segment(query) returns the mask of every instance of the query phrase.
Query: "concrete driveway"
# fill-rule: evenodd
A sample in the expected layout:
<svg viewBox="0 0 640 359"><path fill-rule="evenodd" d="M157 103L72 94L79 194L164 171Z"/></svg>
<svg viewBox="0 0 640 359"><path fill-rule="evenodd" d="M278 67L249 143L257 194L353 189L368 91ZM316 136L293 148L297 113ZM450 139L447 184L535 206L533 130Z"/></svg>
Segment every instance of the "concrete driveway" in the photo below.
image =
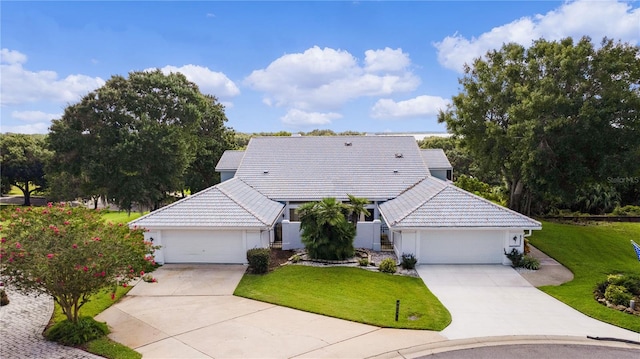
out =
<svg viewBox="0 0 640 359"><path fill-rule="evenodd" d="M112 331L110 338L142 353L144 358L342 358L369 357L429 343L444 342L445 338L438 333L429 331L385 329L304 312L238 297L231 296L247 267L240 265L165 265L153 273L159 283L138 282L124 299L102 313L95 319L107 322Z"/></svg>
<svg viewBox="0 0 640 359"><path fill-rule="evenodd" d="M535 288L511 267L499 265L421 265L417 269L421 277L428 287L440 300L450 312L452 316L452 323L440 333L450 339L457 339L492 336L518 336L540 335L547 336L608 337L640 341L640 334L619 328L590 318Z"/></svg>

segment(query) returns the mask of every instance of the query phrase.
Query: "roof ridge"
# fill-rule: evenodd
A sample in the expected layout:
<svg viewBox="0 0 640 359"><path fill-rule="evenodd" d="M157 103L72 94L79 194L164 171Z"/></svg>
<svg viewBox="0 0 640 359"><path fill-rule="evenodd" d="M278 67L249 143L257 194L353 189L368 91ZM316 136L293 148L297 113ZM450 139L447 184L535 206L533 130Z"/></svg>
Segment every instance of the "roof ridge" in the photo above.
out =
<svg viewBox="0 0 640 359"><path fill-rule="evenodd" d="M237 204L246 211L259 221L265 225L271 225L268 223L252 209L245 205L245 203L241 202L227 190L219 187L219 191L228 198L232 201ZM244 185L250 188L261 196L270 201L275 202L254 188L249 185L240 178L234 177L228 181L234 180L238 181ZM219 183L221 184L227 181Z"/></svg>
<svg viewBox="0 0 640 359"><path fill-rule="evenodd" d="M416 211L429 201L449 186L446 182L439 180L436 181L443 182L444 187L437 191L432 195L426 198L417 205L391 224L394 225L400 222ZM394 200L399 197L403 194L414 188L419 184L423 182L429 178L436 179L431 176L427 176L408 188L399 195Z"/></svg>
<svg viewBox="0 0 640 359"><path fill-rule="evenodd" d="M495 203L487 199L477 195L471 192L467 191L452 184L447 183L447 187L450 187L454 190L468 196L474 197L498 209L518 216L527 220L530 220L540 225L542 224L538 221L523 214L511 209L501 205Z"/></svg>
<svg viewBox="0 0 640 359"><path fill-rule="evenodd" d="M200 191L194 194L187 196L176 201L172 203L162 207L127 223L128 225L135 224L135 223L152 216L163 212L179 204L184 201L203 195L210 192L212 190L218 188L216 187L222 183L219 183L214 185Z"/></svg>

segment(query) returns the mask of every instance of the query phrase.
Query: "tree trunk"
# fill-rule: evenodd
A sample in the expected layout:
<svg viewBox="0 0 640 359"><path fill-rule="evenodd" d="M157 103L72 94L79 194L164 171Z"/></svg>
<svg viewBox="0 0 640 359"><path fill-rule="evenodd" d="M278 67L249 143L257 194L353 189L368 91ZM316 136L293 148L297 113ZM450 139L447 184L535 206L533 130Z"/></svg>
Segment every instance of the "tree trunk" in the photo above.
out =
<svg viewBox="0 0 640 359"><path fill-rule="evenodd" d="M28 181L24 183L26 184L25 185L23 190L22 188L24 200L24 206L31 206L31 202L30 199L31 193L29 189L29 185Z"/></svg>
<svg viewBox="0 0 640 359"><path fill-rule="evenodd" d="M510 187L510 191L509 208L516 211L521 212L522 209L521 206L523 187L522 181L518 179L511 182Z"/></svg>

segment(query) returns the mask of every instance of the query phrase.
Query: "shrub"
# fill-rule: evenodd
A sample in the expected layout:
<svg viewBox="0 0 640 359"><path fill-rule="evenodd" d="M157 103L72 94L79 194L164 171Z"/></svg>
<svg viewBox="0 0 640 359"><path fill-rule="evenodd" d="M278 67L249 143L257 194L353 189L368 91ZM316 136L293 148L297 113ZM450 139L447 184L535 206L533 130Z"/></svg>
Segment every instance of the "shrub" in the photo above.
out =
<svg viewBox="0 0 640 359"><path fill-rule="evenodd" d="M380 272L389 273L395 273L397 269L397 267L396 263L393 259L389 258L385 258L387 259L382 260L379 265L379 270Z"/></svg>
<svg viewBox="0 0 640 359"><path fill-rule="evenodd" d="M250 267L254 273L261 274L267 273L269 268L270 260L270 250L266 248L254 248L247 251L247 258Z"/></svg>
<svg viewBox="0 0 640 359"><path fill-rule="evenodd" d="M521 266L527 269L534 270L538 270L540 267L540 263L538 259L529 255L524 255L521 261Z"/></svg>
<svg viewBox="0 0 640 359"><path fill-rule="evenodd" d="M640 216L640 206L627 205L623 207L617 207L613 210L612 214L616 216Z"/></svg>
<svg viewBox="0 0 640 359"><path fill-rule="evenodd" d="M9 304L9 302L10 302L6 293L4 289L0 289L0 306L4 306Z"/></svg>
<svg viewBox="0 0 640 359"><path fill-rule="evenodd" d="M620 274L616 275L609 275L607 281L610 285L616 285L624 287L629 293L634 294L640 295L640 277L633 275L625 275Z"/></svg>
<svg viewBox="0 0 640 359"><path fill-rule="evenodd" d="M633 298L632 294L627 291L627 289L622 286L610 284L605 291L605 298L610 302L614 304L619 305L629 306L629 301Z"/></svg>
<svg viewBox="0 0 640 359"><path fill-rule="evenodd" d="M80 317L75 324L69 320L65 320L55 325L46 332L45 335L48 340L71 346L77 346L92 340L100 338L109 333L107 325L96 321L90 317Z"/></svg>
<svg viewBox="0 0 640 359"><path fill-rule="evenodd" d="M515 248L513 248L510 253L508 253L503 249L505 255L511 260L513 268L514 267L518 267L522 266L522 262L524 255L524 254L520 252Z"/></svg>
<svg viewBox="0 0 640 359"><path fill-rule="evenodd" d="M414 254L410 253L406 253L401 255L401 266L405 269L415 269L416 264L417 260Z"/></svg>
<svg viewBox="0 0 640 359"><path fill-rule="evenodd" d="M368 258L360 258L358 262L359 266L367 266L369 265L369 261Z"/></svg>
<svg viewBox="0 0 640 359"><path fill-rule="evenodd" d="M292 263L296 263L300 262L302 258L301 259L300 255L296 254L294 255L290 258L290 260Z"/></svg>

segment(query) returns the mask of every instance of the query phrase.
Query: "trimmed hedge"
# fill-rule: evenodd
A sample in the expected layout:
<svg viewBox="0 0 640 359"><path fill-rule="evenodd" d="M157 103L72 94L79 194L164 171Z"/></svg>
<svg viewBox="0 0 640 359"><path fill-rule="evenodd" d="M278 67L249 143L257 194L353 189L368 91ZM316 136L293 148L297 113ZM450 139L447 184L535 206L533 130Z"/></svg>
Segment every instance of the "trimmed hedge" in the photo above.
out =
<svg viewBox="0 0 640 359"><path fill-rule="evenodd" d="M266 248L254 248L247 251L247 259L250 267L253 273L259 274L263 274L268 272L269 267L270 263L270 249Z"/></svg>

